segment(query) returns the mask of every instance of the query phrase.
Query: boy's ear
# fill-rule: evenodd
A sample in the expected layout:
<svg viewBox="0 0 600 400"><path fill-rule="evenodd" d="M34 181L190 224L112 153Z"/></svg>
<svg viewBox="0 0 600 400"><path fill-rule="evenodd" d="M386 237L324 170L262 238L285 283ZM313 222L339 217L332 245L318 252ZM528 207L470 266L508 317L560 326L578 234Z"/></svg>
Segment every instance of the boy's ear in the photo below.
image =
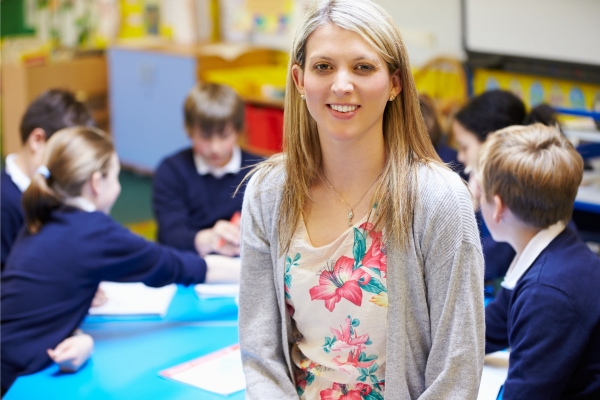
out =
<svg viewBox="0 0 600 400"><path fill-rule="evenodd" d="M30 149L34 153L40 152L44 149L46 142L46 131L42 128L38 127L33 129L28 138L26 144Z"/></svg>
<svg viewBox="0 0 600 400"><path fill-rule="evenodd" d="M506 206L498 195L494 195L493 202L494 200L494 207L493 218L496 223L499 223L503 216L506 211Z"/></svg>
<svg viewBox="0 0 600 400"><path fill-rule="evenodd" d="M292 67L292 77L296 87L302 96L303 94L304 96L304 73L302 69L298 64L294 64Z"/></svg>

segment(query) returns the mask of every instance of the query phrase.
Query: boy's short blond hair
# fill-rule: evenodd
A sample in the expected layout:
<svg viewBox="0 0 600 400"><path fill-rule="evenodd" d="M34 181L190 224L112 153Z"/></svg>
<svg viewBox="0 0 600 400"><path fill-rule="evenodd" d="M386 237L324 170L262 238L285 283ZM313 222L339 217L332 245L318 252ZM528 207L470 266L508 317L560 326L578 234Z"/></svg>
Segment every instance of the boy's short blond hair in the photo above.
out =
<svg viewBox="0 0 600 400"><path fill-rule="evenodd" d="M203 135L210 135L222 132L229 123L237 133L242 132L244 125L244 103L234 90L230 86L213 83L199 83L192 88L188 94L184 106L184 111L185 125L188 130L196 127L200 129Z"/></svg>
<svg viewBox="0 0 600 400"><path fill-rule="evenodd" d="M567 221L571 218L574 202L583 174L583 159L568 140L560 132L557 128L538 123L528 126L513 126L495 132L488 136L480 151L476 171L483 195L489 203L497 194L505 205L520 219L527 224L542 229L561 221Z"/></svg>

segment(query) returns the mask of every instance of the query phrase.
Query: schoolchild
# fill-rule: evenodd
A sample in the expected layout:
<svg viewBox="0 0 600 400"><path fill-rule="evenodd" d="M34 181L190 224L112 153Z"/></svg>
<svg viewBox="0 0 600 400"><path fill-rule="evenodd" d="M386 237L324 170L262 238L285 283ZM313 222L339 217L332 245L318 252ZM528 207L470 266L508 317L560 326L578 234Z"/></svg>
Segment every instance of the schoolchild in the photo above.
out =
<svg viewBox="0 0 600 400"><path fill-rule="evenodd" d="M153 181L153 208L158 224L158 242L180 249L196 251L202 256L211 253L218 253L230 256L239 254L240 226L233 216L241 211L243 192L233 197L236 188L248 172L247 168L259 161L260 157L241 150L237 144L238 139L244 128L244 104L232 88L225 85L210 83L200 83L191 89L184 104L185 126L192 145L164 159L156 171Z"/></svg>
<svg viewBox="0 0 600 400"><path fill-rule="evenodd" d="M452 125L452 134L459 146L457 158L465 167L465 174L469 173L477 157L478 152L489 133L514 125L520 125L536 122L543 123L550 126L557 123L554 115L548 112L548 106L542 104L534 107L528 115L524 102L511 92L503 90L491 90L474 97L467 105L458 112ZM485 272L485 280L489 281L502 278L515 254L512 248L507 244L494 241L483 221L480 212L476 211L476 217L480 231L486 265ZM477 211L479 205L475 204ZM473 191L475 186L471 185ZM571 228L575 228L572 223Z"/></svg>
<svg viewBox="0 0 600 400"><path fill-rule="evenodd" d="M182 252L144 240L112 220L108 214L121 189L118 179L119 162L110 139L101 131L90 127L71 127L57 132L48 140L42 164L23 196L26 229L21 230L9 255L1 280L2 327L1 344L1 386L4 393L18 376L39 371L55 361L63 370L77 370L92 352L93 342L90 336L79 332L78 327L87 313L100 281L140 282L157 287L173 283L190 284L204 282L237 281L239 273L239 263L227 257L213 255L203 259L193 252Z"/></svg>
<svg viewBox="0 0 600 400"><path fill-rule="evenodd" d="M70 126L82 125L93 126L93 121L89 111L84 104L78 101L71 92L58 89L54 89L43 93L29 105L21 121L20 130L20 135L22 146L18 152L7 155L5 166L1 173L0 179L1 213L0 226L1 246L1 268L3 269L9 252L18 233L24 222L24 218L21 203L22 194L28 186L36 170L40 165L46 141L58 130Z"/></svg>
<svg viewBox="0 0 600 400"><path fill-rule="evenodd" d="M514 126L489 135L482 147L476 171L476 179L481 189L480 205L483 217L494 239L499 242L507 242L516 252L497 296L486 308L486 353L510 348L509 371L504 387L503 399L600 399L600 269L600 260L566 224L572 215L574 201L583 172L583 160L567 139L554 127L548 127L538 123L530 126Z"/></svg>

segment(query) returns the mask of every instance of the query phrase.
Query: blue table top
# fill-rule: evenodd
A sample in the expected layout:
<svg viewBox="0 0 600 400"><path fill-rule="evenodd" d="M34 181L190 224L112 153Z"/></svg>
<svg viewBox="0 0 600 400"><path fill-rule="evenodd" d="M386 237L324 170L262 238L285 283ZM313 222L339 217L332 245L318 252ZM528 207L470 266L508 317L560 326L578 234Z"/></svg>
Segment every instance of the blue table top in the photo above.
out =
<svg viewBox="0 0 600 400"><path fill-rule="evenodd" d="M90 360L77 373L61 373L55 364L35 374L19 377L5 396L5 400L32 399L37 398L66 400L73 399L126 399L149 398L188 399L223 399L223 397L194 387L159 377L158 372L238 342L237 323L237 307L232 299L198 299L192 287L180 286L165 317L110 317L88 316L81 327L95 339L95 351ZM244 392L239 392L226 398L233 400L244 399Z"/></svg>

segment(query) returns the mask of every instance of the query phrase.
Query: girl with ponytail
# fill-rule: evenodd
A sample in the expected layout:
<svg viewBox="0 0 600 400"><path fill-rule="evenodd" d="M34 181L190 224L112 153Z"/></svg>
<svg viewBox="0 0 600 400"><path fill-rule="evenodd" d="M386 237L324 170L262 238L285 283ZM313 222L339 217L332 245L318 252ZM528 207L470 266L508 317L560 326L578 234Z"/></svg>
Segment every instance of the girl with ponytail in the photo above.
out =
<svg viewBox="0 0 600 400"><path fill-rule="evenodd" d="M142 282L149 286L160 287L174 282L187 285L204 282L238 281L239 262L222 256L211 255L203 259L192 253L180 252L145 240L135 235L111 219L108 215L121 190L118 178L120 168L118 158L110 139L102 131L89 127L75 127L61 130L53 135L47 143L42 166L38 169L22 199L26 226L20 233L8 257L1 283L2 289L1 385L3 394L18 376L39 371L55 360L63 370L75 371L90 357L93 347L93 340L89 335L81 334L78 327L86 315L100 281Z"/></svg>

